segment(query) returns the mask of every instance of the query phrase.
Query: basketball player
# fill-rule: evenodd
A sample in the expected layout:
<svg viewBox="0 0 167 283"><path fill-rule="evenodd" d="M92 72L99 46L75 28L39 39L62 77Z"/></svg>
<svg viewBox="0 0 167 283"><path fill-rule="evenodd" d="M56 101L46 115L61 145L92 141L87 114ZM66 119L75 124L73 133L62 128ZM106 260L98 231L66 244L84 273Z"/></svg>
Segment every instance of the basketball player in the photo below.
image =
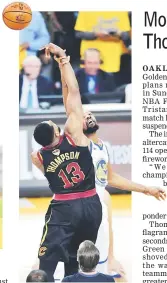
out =
<svg viewBox="0 0 167 283"><path fill-rule="evenodd" d="M111 200L110 195L105 189L106 185L108 184L119 189L124 190L140 192L153 196L160 200L160 199L164 200L166 196L165 190L162 189L146 187L139 184L134 183L128 180L113 172L111 166L109 162L109 157L106 145L98 138L97 131L99 127L95 118L91 112L88 112L84 114L83 128L84 126L84 134L89 138L90 142L90 151L92 155L95 169L96 183L96 188L100 198L102 204L103 212L102 223L101 223L96 244L100 252L100 261L98 267L99 271L104 273L108 272L114 274L115 277L119 277L120 274L125 279L125 274L123 268L119 262L114 258L113 251L113 242L112 221L112 217ZM61 64L59 66L61 71L62 89L65 108L68 95L68 87L64 79Z"/></svg>
<svg viewBox="0 0 167 283"><path fill-rule="evenodd" d="M98 267L99 271L104 272L108 271L109 273L116 272L115 276L117 277L119 273L124 276L123 271L120 264L114 259L113 250L113 243L112 220L112 211L110 194L105 190L107 184L113 187L123 190L139 192L149 195L153 196L159 200L165 200L166 196L165 190L163 189L148 187L132 182L113 172L109 159L108 151L106 145L99 138L97 133L99 126L94 115L90 112L85 112L84 115L84 133L90 140L90 150L93 160L95 169L96 183L96 189L99 196L102 204L103 212L102 222L99 229L96 245L100 251L100 263Z"/></svg>
<svg viewBox="0 0 167 283"><path fill-rule="evenodd" d="M58 126L51 121L39 123L34 130L34 137L37 143L42 144L42 149L38 152L32 153L32 163L43 172L49 184L49 186L54 195L46 214L45 225L38 255L39 259L39 269L45 271L47 274L49 282L54 282L53 274L59 261L65 262L65 276L78 272L77 254L77 250L81 242L88 239L95 243L102 216L102 207L95 188L95 173L91 155L88 147L89 141L83 132L83 113L79 90L75 75L69 61L69 57L66 57L65 53L62 49L51 43L45 48L47 55L51 53L55 56L60 56L59 61L62 65L62 72L69 91L66 103L67 115L68 118L64 128L64 135L60 136Z"/></svg>

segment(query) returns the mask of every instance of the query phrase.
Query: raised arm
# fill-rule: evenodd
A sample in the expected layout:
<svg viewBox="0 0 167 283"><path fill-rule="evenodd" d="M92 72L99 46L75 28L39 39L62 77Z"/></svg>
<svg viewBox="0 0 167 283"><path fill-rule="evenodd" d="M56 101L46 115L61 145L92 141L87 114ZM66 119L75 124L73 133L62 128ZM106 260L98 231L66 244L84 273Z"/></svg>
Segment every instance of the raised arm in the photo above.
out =
<svg viewBox="0 0 167 283"><path fill-rule="evenodd" d="M76 144L80 145L86 142L88 145L88 141L87 139L83 133L83 110L81 100L78 83L73 69L70 63L66 63L66 59L62 59L62 64L63 64L61 69L62 75L67 86L68 92L64 90L64 97L63 97L67 115L68 118L65 127L65 131L67 131L74 139L76 143Z"/></svg>
<svg viewBox="0 0 167 283"><path fill-rule="evenodd" d="M83 132L83 112L81 100L78 83L73 69L69 61L69 57L67 57L64 50L57 46L51 43L45 47L46 53L48 56L50 52L54 54L55 56L59 56L59 59L55 58L59 63L61 66L61 72L63 80L66 84L67 85L68 93L65 89L65 84L63 84L64 86L63 92L64 96L64 101L68 119L65 126L65 133L66 131L77 141L78 145L80 144L81 140L87 140L84 135Z"/></svg>
<svg viewBox="0 0 167 283"><path fill-rule="evenodd" d="M73 69L70 63L71 62L68 62L66 58L61 60L62 61L61 72L65 83L66 83L68 90L68 94L66 98L66 101L67 115L71 115L69 114L74 113L77 115L78 119L81 119L82 122L83 120L83 112L81 100L78 83Z"/></svg>

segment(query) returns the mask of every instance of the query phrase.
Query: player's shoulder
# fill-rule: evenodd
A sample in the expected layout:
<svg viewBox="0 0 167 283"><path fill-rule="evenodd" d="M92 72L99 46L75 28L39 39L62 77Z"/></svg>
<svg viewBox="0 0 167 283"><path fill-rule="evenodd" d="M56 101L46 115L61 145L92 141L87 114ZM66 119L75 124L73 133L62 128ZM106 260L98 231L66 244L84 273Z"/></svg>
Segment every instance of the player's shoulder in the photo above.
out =
<svg viewBox="0 0 167 283"><path fill-rule="evenodd" d="M106 144L103 140L99 138L98 141L98 145L103 149L101 150L106 150L107 149Z"/></svg>
<svg viewBox="0 0 167 283"><path fill-rule="evenodd" d="M99 276L103 279L105 280L102 282L115 282L115 281L112 275L105 274L101 273L99 273Z"/></svg>
<svg viewBox="0 0 167 283"><path fill-rule="evenodd" d="M103 140L99 139L98 138L98 143L96 143L91 140L90 139L90 143L91 145L93 150L95 150L99 149L99 151L103 152L101 151L105 152L104 151L108 153L108 150L106 144Z"/></svg>

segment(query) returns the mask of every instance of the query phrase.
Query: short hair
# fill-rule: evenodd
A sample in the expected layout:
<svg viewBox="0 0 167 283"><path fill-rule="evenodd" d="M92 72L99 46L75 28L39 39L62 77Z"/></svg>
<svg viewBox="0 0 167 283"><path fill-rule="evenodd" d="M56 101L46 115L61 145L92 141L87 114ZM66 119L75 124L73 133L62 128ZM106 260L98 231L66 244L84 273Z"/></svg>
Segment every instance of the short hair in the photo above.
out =
<svg viewBox="0 0 167 283"><path fill-rule="evenodd" d="M96 247L93 242L87 240L80 244L77 254L77 257L80 268L83 272L90 272L94 270L99 262L100 256L99 250Z"/></svg>
<svg viewBox="0 0 167 283"><path fill-rule="evenodd" d="M34 138L37 143L45 147L46 146L50 145L53 141L54 135L54 130L53 126L48 124L49 123L44 122L43 123L39 123L36 127L34 131Z"/></svg>
<svg viewBox="0 0 167 283"><path fill-rule="evenodd" d="M27 65L28 64L33 62L34 64L34 62L38 64L40 67L42 65L41 61L37 56L33 55L30 55L26 57L23 62L23 67Z"/></svg>
<svg viewBox="0 0 167 283"><path fill-rule="evenodd" d="M89 51L91 52L95 52L99 54L99 58L101 55L101 53L98 49L94 48L89 48L85 50L84 55L84 60L86 56Z"/></svg>
<svg viewBox="0 0 167 283"><path fill-rule="evenodd" d="M34 270L32 271L31 271L27 277L26 282L48 282L48 278L46 272L45 272L41 270Z"/></svg>

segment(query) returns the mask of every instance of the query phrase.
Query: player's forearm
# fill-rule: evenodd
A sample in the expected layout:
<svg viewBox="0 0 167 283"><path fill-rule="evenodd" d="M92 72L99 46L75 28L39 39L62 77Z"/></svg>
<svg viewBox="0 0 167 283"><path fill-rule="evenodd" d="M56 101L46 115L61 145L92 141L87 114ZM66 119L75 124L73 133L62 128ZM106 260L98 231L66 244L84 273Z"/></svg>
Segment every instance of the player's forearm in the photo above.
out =
<svg viewBox="0 0 167 283"><path fill-rule="evenodd" d="M67 102L68 92L68 88L63 76L62 70L60 69L61 76L62 88L63 102L64 105L67 112L66 104Z"/></svg>
<svg viewBox="0 0 167 283"><path fill-rule="evenodd" d="M74 95L78 94L80 96L78 83L73 69L70 63L69 63L62 65L62 72L63 76L68 88L68 90L71 96Z"/></svg>
<svg viewBox="0 0 167 283"><path fill-rule="evenodd" d="M78 83L74 72L70 63L66 63L62 65L62 74L65 81L67 85L68 91L67 100L65 101L66 105L66 110L67 116L71 114L72 113L76 115L78 120L80 123L80 128L83 121L83 111L81 99L79 89Z"/></svg>
<svg viewBox="0 0 167 283"><path fill-rule="evenodd" d="M137 192L146 193L147 191L147 187L144 186L133 182L113 172L109 180L108 179L108 184L111 186L115 187L121 190L124 190Z"/></svg>

